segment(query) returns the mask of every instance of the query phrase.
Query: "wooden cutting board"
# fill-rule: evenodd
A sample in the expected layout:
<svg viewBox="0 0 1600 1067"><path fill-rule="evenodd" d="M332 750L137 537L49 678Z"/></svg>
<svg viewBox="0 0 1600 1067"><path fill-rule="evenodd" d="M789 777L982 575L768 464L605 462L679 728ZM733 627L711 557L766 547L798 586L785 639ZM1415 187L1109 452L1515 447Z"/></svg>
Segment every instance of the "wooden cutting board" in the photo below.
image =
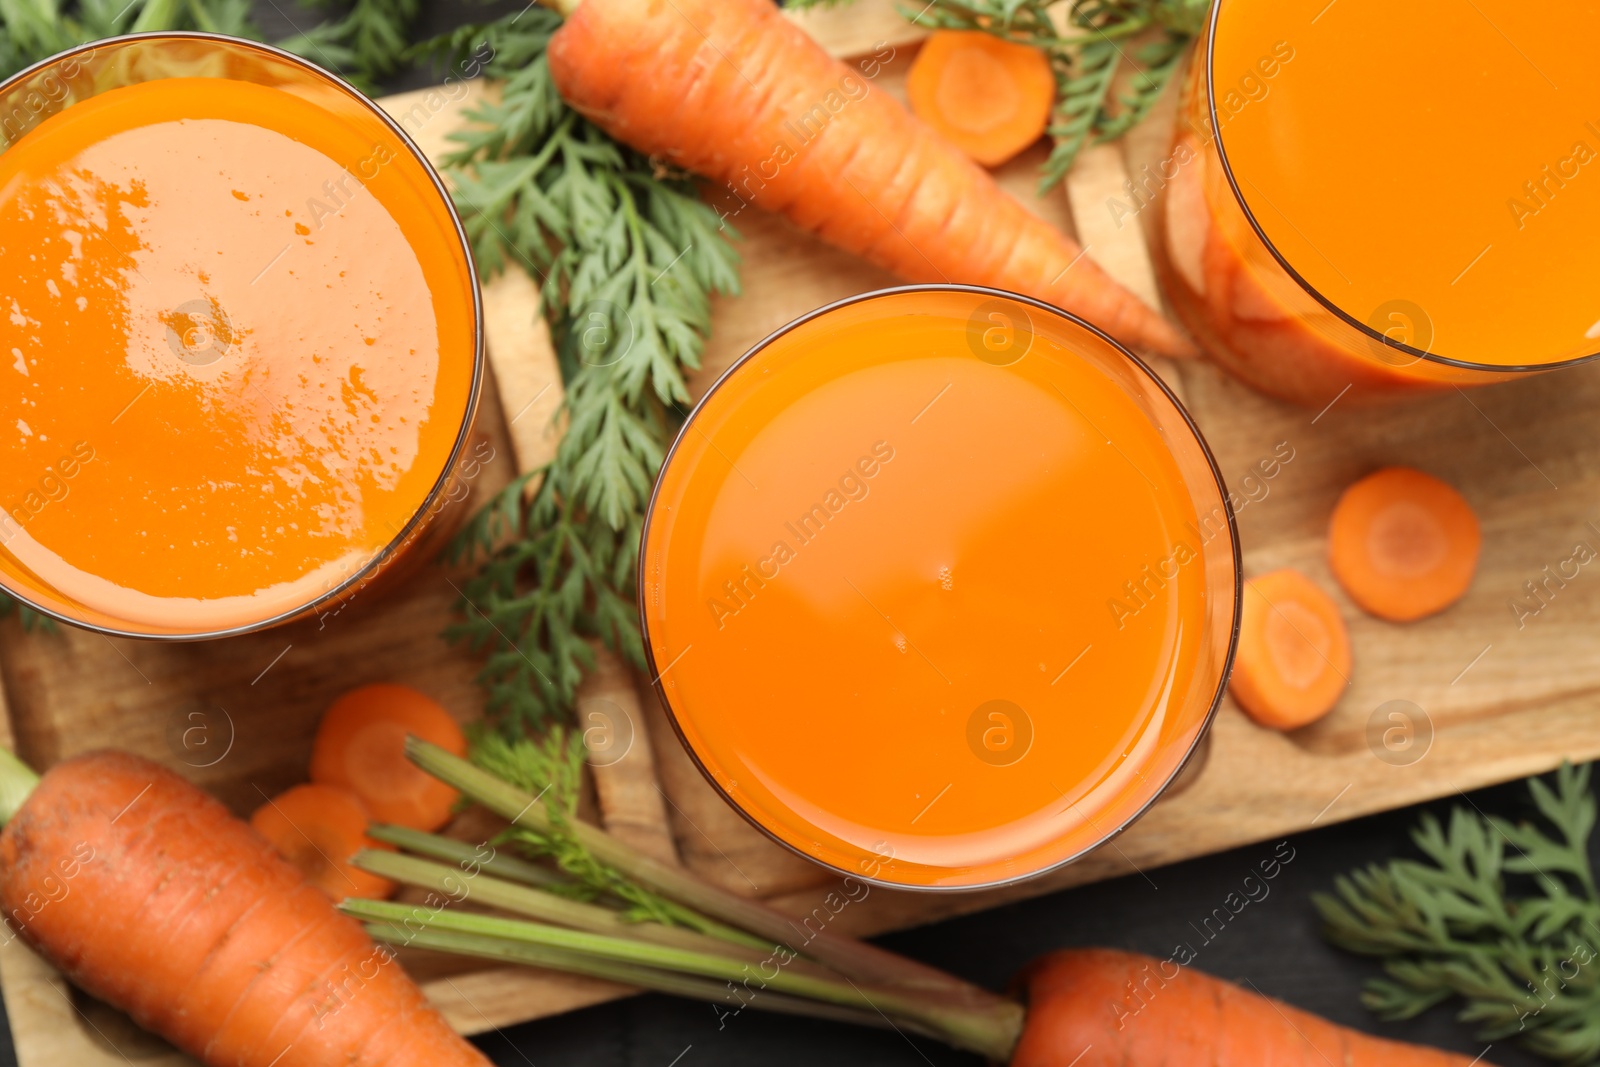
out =
<svg viewBox="0 0 1600 1067"><path fill-rule="evenodd" d="M1341 705L1324 721L1289 736L1259 729L1227 703L1196 771L1115 843L1055 875L997 892L930 896L877 890L833 918L834 927L864 934L908 927L1085 882L1136 872L1159 885L1162 864L1540 771L1600 755L1600 568L1567 564L1579 542L1600 550L1600 368L1581 368L1468 394L1452 392L1401 407L1361 410L1337 402L1318 414L1263 399L1203 363L1160 367L1186 400L1243 504L1238 514L1247 575L1292 564L1333 590L1351 627L1356 667ZM475 658L438 637L455 616L455 575L430 567L376 605L359 599L336 618L210 644L168 645L114 641L78 630L26 635L13 618L0 625L0 699L13 746L38 768L94 747L116 745L169 764L246 814L269 795L304 779L315 721L338 692L377 679L415 684L467 720L480 708ZM632 738L624 757L594 770L594 815L613 830L718 882L800 914L820 906L835 879L763 838L717 796L681 750L649 688L608 659L584 690L579 717ZM1401 627L1368 618L1338 593L1324 561L1326 519L1341 488L1360 475L1390 462L1417 465L1459 486L1483 519L1483 564L1467 599L1436 618ZM891 278L753 209L737 215L745 294L717 303L701 389L764 334L821 304L893 283ZM485 396L477 431L495 455L473 482L478 498L550 453L560 384L530 278L517 272L485 290L493 381ZM190 1064L116 1012L80 995L15 939L0 949L0 976L21 1067ZM1042 147L1003 168L1000 181L1039 214L1079 234L1092 255L1137 292L1158 300L1143 233L1127 219L1127 175L1163 155L1171 111L1118 145L1088 151L1061 194L1032 195ZM620 987L526 970L489 967L415 954L406 963L457 1027L475 1033L623 995ZM808 14L806 26L837 55L896 50L876 84L898 94L917 35L886 0L861 0L851 7ZM456 84L383 102L434 155L481 86ZM1293 451L1274 478L1245 480L1258 462ZM1398 708L1411 717L1412 747L1395 752L1407 723L1388 717ZM1542 600L1530 600L1525 582L1543 583Z"/></svg>

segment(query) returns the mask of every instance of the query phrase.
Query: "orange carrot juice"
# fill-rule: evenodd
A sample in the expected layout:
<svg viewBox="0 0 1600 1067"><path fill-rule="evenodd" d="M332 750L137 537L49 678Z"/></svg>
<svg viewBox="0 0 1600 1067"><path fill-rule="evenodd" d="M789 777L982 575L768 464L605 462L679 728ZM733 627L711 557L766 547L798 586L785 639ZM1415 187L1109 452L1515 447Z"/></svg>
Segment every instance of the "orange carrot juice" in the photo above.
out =
<svg viewBox="0 0 1600 1067"><path fill-rule="evenodd" d="M6 278L0 327L0 503L0 582L17 595L72 620L142 635L195 635L256 626L303 609L361 572L412 525L448 469L473 403L476 369L474 284L450 210L427 172L390 128L323 105L314 91L222 77L169 77L102 91L43 120L0 154L0 276Z"/></svg>
<svg viewBox="0 0 1600 1067"><path fill-rule="evenodd" d="M646 526L640 593L649 648L662 694L687 745L718 788L762 830L827 866L886 884L968 888L1027 876L1069 859L1127 824L1179 768L1213 709L1232 638L1236 570L1230 516L1204 447L1170 396L1130 356L1063 313L990 291L921 287L859 298L810 318L767 341L731 371L697 408L663 469Z"/></svg>
<svg viewBox="0 0 1600 1067"><path fill-rule="evenodd" d="M1352 399L1492 381L1589 357L1600 351L1600 306L1589 280L1600 265L1600 181L1591 165L1600 155L1600 74L1589 45L1600 28L1600 9L1578 4L1554 22L1511 0L1486 0L1475 10L1443 0L1392 3L1364 0L1219 0L1210 35L1202 41L1174 151L1165 165L1164 237L1167 289L1180 315L1215 357L1245 380L1279 396L1320 408L1348 388Z"/></svg>

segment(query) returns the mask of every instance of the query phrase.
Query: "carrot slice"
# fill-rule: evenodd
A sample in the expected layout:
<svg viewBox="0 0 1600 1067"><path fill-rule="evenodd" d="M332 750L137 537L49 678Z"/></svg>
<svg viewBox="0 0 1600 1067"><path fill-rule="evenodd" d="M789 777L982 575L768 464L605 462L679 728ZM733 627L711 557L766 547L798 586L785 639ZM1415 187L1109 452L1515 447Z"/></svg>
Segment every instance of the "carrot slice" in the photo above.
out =
<svg viewBox="0 0 1600 1067"><path fill-rule="evenodd" d="M1323 716L1334 706L1347 684L1351 666L1351 650L1346 628L1334 601L1303 574L1293 569L1279 569L1246 582L1239 642L1229 689L1237 703L1260 725L1286 730L1303 726Z"/></svg>
<svg viewBox="0 0 1600 1067"><path fill-rule="evenodd" d="M1329 561L1333 574L1356 603L1371 614L1394 621L1411 621L1445 609L1466 593L1475 572L1481 544L1479 522L1467 501L1451 486L1414 468L1392 467L1377 471L1347 488L1333 511L1329 534Z"/></svg>
<svg viewBox="0 0 1600 1067"><path fill-rule="evenodd" d="M370 815L361 800L351 791L327 785L303 784L270 799L255 811L249 823L313 884L337 902L347 897L386 897L394 891L394 884L351 865L347 860L362 849L379 848L393 850L393 846L374 841L366 836Z"/></svg>
<svg viewBox="0 0 1600 1067"><path fill-rule="evenodd" d="M324 716L314 742L310 771L311 781L347 788L360 797L375 820L423 830L435 830L449 820L458 792L417 768L404 755L404 744L409 733L458 755L466 755L467 741L456 720L434 700L409 687L391 684L375 684L354 689L337 699Z"/></svg>
<svg viewBox="0 0 1600 1067"><path fill-rule="evenodd" d="M1038 48L1005 41L983 32L946 30L928 36L907 74L906 88L912 112L978 163L995 167L1007 161L1043 136L1055 98L1056 84L1048 57Z"/></svg>
<svg viewBox="0 0 1600 1067"><path fill-rule="evenodd" d="M1020 977L1027 990L1028 1011L1025 1028L1008 1067L1123 1067L1127 1065L1180 1064L1207 1067L1250 1063L1318 1067L1485 1067L1482 1060L1404 1044L1357 1032L1207 974L1179 960L1193 961L1193 953L1158 959L1113 949L1081 948L1052 953L1032 963Z"/></svg>

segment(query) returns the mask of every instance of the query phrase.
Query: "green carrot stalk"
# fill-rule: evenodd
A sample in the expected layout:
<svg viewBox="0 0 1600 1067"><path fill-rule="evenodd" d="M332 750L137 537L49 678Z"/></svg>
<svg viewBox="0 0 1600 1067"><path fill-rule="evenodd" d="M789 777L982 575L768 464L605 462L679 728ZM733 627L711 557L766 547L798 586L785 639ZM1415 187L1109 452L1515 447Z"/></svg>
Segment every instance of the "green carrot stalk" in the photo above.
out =
<svg viewBox="0 0 1600 1067"><path fill-rule="evenodd" d="M499 909L555 925L719 955L750 964L759 964L772 955L773 946L751 947L738 945L687 929L646 921L633 922L611 908L569 899L531 887L519 885L482 873L469 877L460 869L389 851L364 849L353 857L352 864L386 879L432 890L455 902L476 904ZM790 966L805 970L815 966L798 962Z"/></svg>
<svg viewBox="0 0 1600 1067"><path fill-rule="evenodd" d="M549 888L576 885L573 881L560 873L497 850L487 858L483 857L481 847L451 838L406 827L384 824L371 824L366 835L374 840L392 844L407 851L455 865L470 865L503 880L541 888Z"/></svg>
<svg viewBox="0 0 1600 1067"><path fill-rule="evenodd" d="M875 985L921 990L947 997L956 1009L1001 1010L1012 1002L937 970L829 931L802 932L791 919L757 901L745 899L709 884L684 869L650 857L589 824L574 819L569 828L580 845L598 862L608 865L670 899L783 947L800 942L804 953L841 974ZM410 736L407 741L407 755L415 764L513 823L541 833L550 833L553 824L543 804L535 797L435 745Z"/></svg>
<svg viewBox="0 0 1600 1067"><path fill-rule="evenodd" d="M899 990L864 989L849 979L794 972L785 966L796 957L791 950L776 950L763 966L754 966L724 956L512 919L398 903L349 898L339 907L362 921L393 924L407 931L440 931L473 934L583 954L600 959L643 966L745 985L751 992L765 990L860 1011L877 1012L909 1020L934 1031L951 1045L1001 1060L1009 1054L1021 1029L1023 1008L1014 1002L1004 1001L1004 1010L957 1008L940 1000Z"/></svg>
<svg viewBox="0 0 1600 1067"><path fill-rule="evenodd" d="M941 1036L907 1019L896 1023L879 1013L838 1006L767 991L753 992L712 980L588 955L583 953L477 935L432 930L412 931L391 923L368 923L365 928L375 939L392 944L521 965L532 966L611 981L637 988L730 1006L735 1014L745 1006L774 1012L882 1028L898 1027L938 1040Z"/></svg>

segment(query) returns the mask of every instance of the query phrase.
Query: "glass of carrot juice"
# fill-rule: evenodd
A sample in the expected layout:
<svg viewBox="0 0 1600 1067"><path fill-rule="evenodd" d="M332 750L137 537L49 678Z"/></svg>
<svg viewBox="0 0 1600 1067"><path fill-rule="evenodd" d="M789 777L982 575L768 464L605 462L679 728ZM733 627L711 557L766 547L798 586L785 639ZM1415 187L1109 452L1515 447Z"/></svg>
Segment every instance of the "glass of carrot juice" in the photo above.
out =
<svg viewBox="0 0 1600 1067"><path fill-rule="evenodd" d="M43 613L108 633L170 639L212 637L258 629L345 601L414 546L452 493L483 373L479 297L470 251L442 184L405 133L359 93L294 56L265 46L203 34L135 35L85 46L20 73L0 90L0 354L0 588Z"/></svg>
<svg viewBox="0 0 1600 1067"><path fill-rule="evenodd" d="M1397 4L1368 0L1217 0L1190 73L1172 152L1147 177L1158 187L1156 234L1164 286L1179 317L1222 366L1266 393L1320 409L1348 393L1347 402L1494 382L1587 360L1600 353L1600 305L1589 284L1600 263L1600 180L1588 173L1600 150L1600 77L1588 45L1600 28L1600 11L1575 8L1555 23L1507 0L1486 0L1475 10L1436 0Z"/></svg>
<svg viewBox="0 0 1600 1067"><path fill-rule="evenodd" d="M858 296L805 317L763 341L719 379L692 413L660 472L643 531L639 596L653 678L679 734L712 784L761 831L824 866L881 884L936 890L992 886L1043 873L1117 834L1153 801L1192 753L1220 699L1237 634L1239 550L1225 490L1203 439L1159 377L1101 333L1054 308L1002 292L954 286L917 286Z"/></svg>

